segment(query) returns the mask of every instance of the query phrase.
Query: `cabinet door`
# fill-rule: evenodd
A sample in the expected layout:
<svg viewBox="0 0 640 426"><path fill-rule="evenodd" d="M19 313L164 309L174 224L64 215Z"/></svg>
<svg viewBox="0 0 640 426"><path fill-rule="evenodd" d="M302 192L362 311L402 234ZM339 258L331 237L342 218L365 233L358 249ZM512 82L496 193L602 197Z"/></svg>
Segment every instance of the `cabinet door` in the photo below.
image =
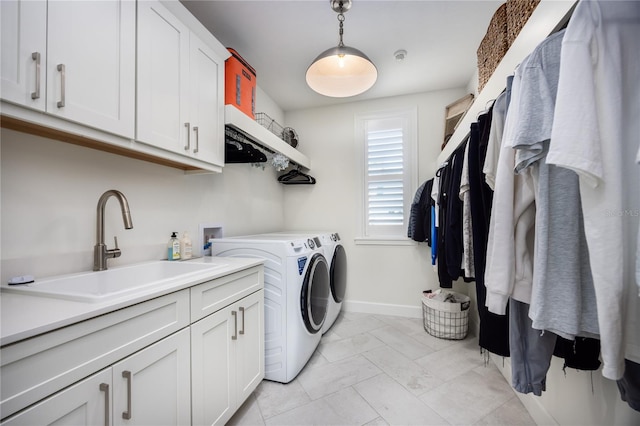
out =
<svg viewBox="0 0 640 426"><path fill-rule="evenodd" d="M237 309L235 305L231 305L191 325L192 363L192 394L193 424L204 425L223 424L231 418L237 406L235 377L236 359L234 355L235 343L237 339ZM231 314L235 308L236 316Z"/></svg>
<svg viewBox="0 0 640 426"><path fill-rule="evenodd" d="M134 354L113 366L113 425L183 425L191 423L190 410L190 343L189 329L186 328Z"/></svg>
<svg viewBox="0 0 640 426"><path fill-rule="evenodd" d="M171 151L183 154L188 153L187 138L191 136L191 126L188 120L189 83L188 79L189 67L189 29L184 25L162 5L155 1L138 1L137 107L136 140Z"/></svg>
<svg viewBox="0 0 640 426"><path fill-rule="evenodd" d="M90 1L88 2L54 1L48 2L47 112L89 126L130 138L134 138L135 117L135 2L131 0Z"/></svg>
<svg viewBox="0 0 640 426"><path fill-rule="evenodd" d="M32 108L44 111L45 105L46 39L47 4L45 0L34 1L16 0L3 0L0 4L0 31L1 53L0 66L1 86L0 90L2 99Z"/></svg>
<svg viewBox="0 0 640 426"><path fill-rule="evenodd" d="M224 166L224 93L223 88L224 80L224 62L194 34L190 36L190 65L191 99L189 109L189 113L192 129L190 153L199 159L220 166Z"/></svg>
<svg viewBox="0 0 640 426"><path fill-rule="evenodd" d="M236 358L238 360L237 373L237 381L238 405L242 404L255 389L264 377L264 294L262 290L246 297L240 301L238 305L239 325L239 336L237 341Z"/></svg>
<svg viewBox="0 0 640 426"><path fill-rule="evenodd" d="M54 425L58 426L71 425L110 425L111 408L109 403L111 399L111 369L108 368L89 377L36 404L14 416L2 422L2 426L35 425Z"/></svg>

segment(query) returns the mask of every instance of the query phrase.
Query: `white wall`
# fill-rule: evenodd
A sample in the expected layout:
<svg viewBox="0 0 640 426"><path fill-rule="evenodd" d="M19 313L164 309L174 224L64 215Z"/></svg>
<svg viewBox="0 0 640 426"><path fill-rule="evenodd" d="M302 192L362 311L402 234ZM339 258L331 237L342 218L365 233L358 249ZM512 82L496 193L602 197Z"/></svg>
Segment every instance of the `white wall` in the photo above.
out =
<svg viewBox="0 0 640 426"><path fill-rule="evenodd" d="M8 277L25 274L44 276L92 269L96 227L96 209L98 198L107 189L118 189L124 193L130 205L134 229L124 230L118 203L114 198L107 202L105 239L108 246L113 248L113 236L117 235L122 258L109 260L110 266L166 257L166 244L172 231L189 231L195 242L200 223L218 223L223 225L225 236L278 230L283 228L283 191L273 167L267 167L264 171L246 164L226 165L222 174L187 175L180 170L60 142L2 129L1 134L1 278L4 283Z"/></svg>
<svg viewBox="0 0 640 426"><path fill-rule="evenodd" d="M356 114L415 107L418 109L419 165L419 184L432 177L437 167L436 162L444 134L444 106L463 96L466 90L458 89L387 98L371 101L354 102L337 106L285 112L286 125L295 128L299 136L299 148L311 158L312 167L310 173L318 182L314 185L293 185L285 188L285 220L288 228L298 231L320 229L340 232L348 259L348 284L346 296L347 306L351 309L418 316L422 316L420 298L422 290L438 287L437 277L430 263L430 249L425 243L400 246L388 246L356 245L353 240L358 236L358 204L361 192L358 186L359 179L356 156L355 125Z"/></svg>

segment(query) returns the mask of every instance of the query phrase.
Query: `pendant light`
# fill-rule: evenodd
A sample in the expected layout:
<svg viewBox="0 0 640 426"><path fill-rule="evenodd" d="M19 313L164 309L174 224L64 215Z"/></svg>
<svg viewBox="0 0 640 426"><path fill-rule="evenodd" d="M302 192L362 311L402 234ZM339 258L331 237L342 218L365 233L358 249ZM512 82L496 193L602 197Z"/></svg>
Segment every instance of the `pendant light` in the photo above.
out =
<svg viewBox="0 0 640 426"><path fill-rule="evenodd" d="M343 31L344 13L351 9L352 0L330 0L331 8L338 13L339 29L339 43L337 47L333 47L321 53L308 68L306 74L306 81L310 88L323 95L331 97L348 97L357 95L366 91L372 87L377 78L377 70L375 66L365 54L357 49L343 45Z"/></svg>

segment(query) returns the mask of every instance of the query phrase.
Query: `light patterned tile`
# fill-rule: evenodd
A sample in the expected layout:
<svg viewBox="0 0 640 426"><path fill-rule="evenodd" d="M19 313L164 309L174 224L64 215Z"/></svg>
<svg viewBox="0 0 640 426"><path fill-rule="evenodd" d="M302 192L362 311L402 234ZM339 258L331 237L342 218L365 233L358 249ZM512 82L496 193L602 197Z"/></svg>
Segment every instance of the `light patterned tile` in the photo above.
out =
<svg viewBox="0 0 640 426"><path fill-rule="evenodd" d="M332 425L345 425L344 421L336 415L326 401L321 399L293 409L266 420L266 425L282 426L293 425L291 426Z"/></svg>
<svg viewBox="0 0 640 426"><path fill-rule="evenodd" d="M334 325L322 338L321 344L298 377L287 385L264 381L230 421L231 425L293 424L297 425L316 424L360 425L437 424L516 425L534 425L533 421L498 370L491 362L486 366L476 338L470 335L464 340L447 340L435 338L424 331L421 319L342 312Z"/></svg>
<svg viewBox="0 0 640 426"><path fill-rule="evenodd" d="M378 417L378 413L351 387L347 388L322 398L327 402L342 421L342 424L348 424L359 425L370 422Z"/></svg>
<svg viewBox="0 0 640 426"><path fill-rule="evenodd" d="M300 384L298 379L286 384L263 380L255 391L256 398L261 412L265 419L269 418L296 407L309 403L311 399Z"/></svg>
<svg viewBox="0 0 640 426"><path fill-rule="evenodd" d="M501 406L497 408L474 424L480 426L536 426L535 422L518 398L517 396L513 396L511 399Z"/></svg>
<svg viewBox="0 0 640 426"><path fill-rule="evenodd" d="M361 355L358 355L347 359L310 369L304 369L297 378L296 381L304 389L311 399L315 400L338 391L344 388L360 382L381 373L381 370Z"/></svg>
<svg viewBox="0 0 640 426"><path fill-rule="evenodd" d="M484 360L479 350L475 339L471 339L456 343L438 351L434 352L414 361L424 369L442 380L447 381L466 373L476 367L484 365Z"/></svg>
<svg viewBox="0 0 640 426"><path fill-rule="evenodd" d="M362 425L378 417L378 413L373 410L361 396L350 387L347 387L335 393L323 398L293 409L267 420L266 425Z"/></svg>
<svg viewBox="0 0 640 426"><path fill-rule="evenodd" d="M384 345L384 343L379 340L374 336L368 333L361 333L345 339L327 342L321 342L317 349L329 362L333 362L341 360L367 351Z"/></svg>
<svg viewBox="0 0 640 426"><path fill-rule="evenodd" d="M376 316L363 314L359 314L359 316L354 319L346 320L342 321L338 324L334 324L330 331L334 331L338 336L345 338L351 337L360 334L386 326L387 325Z"/></svg>
<svg viewBox="0 0 640 426"><path fill-rule="evenodd" d="M385 346L365 353L363 355L406 389L414 395L420 395L442 384L444 382L431 374L412 361L388 346Z"/></svg>
<svg viewBox="0 0 640 426"><path fill-rule="evenodd" d="M433 352L435 350L426 345L399 331L395 328L391 326L389 326L368 332L383 342L408 358L414 360Z"/></svg>
<svg viewBox="0 0 640 426"><path fill-rule="evenodd" d="M382 374L357 384L353 386L356 390L380 415L385 421L391 425L440 425L447 424L445 420L431 408L425 404L420 400L395 381L385 374Z"/></svg>
<svg viewBox="0 0 640 426"><path fill-rule="evenodd" d="M322 354L320 351L316 350L312 355L308 362L307 363L304 367L304 369L313 368L319 366L328 364L329 362Z"/></svg>
<svg viewBox="0 0 640 426"><path fill-rule="evenodd" d="M425 345L430 347L435 350L440 350L455 345L460 344L461 340L451 340L438 338L433 336L429 334L422 328L421 330L410 334L409 335L416 340ZM469 336L466 337L468 338L462 341L464 341L473 339Z"/></svg>
<svg viewBox="0 0 640 426"><path fill-rule="evenodd" d="M258 405L255 393L250 396L229 421L226 425L233 426L246 426L263 425L265 424Z"/></svg>
<svg viewBox="0 0 640 426"><path fill-rule="evenodd" d="M364 426L389 426L389 424L381 417L377 417L377 418L365 424Z"/></svg>
<svg viewBox="0 0 640 426"><path fill-rule="evenodd" d="M409 335L419 332L424 331L421 318L412 318L393 316L385 316L381 315L376 317L390 326L403 333Z"/></svg>
<svg viewBox="0 0 640 426"><path fill-rule="evenodd" d="M496 368L495 372L487 372L483 375L471 370L463 374L435 389L424 394L420 398L450 423L457 425L464 425L473 424L487 415L513 397L513 391Z"/></svg>

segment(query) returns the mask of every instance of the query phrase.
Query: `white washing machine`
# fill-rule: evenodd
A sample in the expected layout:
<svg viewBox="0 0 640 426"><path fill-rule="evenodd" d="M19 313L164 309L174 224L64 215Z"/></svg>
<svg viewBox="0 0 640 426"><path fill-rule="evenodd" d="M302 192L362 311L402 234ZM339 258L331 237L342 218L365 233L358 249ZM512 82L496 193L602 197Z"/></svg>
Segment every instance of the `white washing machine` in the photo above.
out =
<svg viewBox="0 0 640 426"><path fill-rule="evenodd" d="M342 244L338 233L320 234L320 240L324 250L325 256L329 264L330 288L330 294L327 312L327 316L322 329L323 334L327 332L336 320L342 308L342 304L346 292L347 280L347 261L346 252Z"/></svg>
<svg viewBox="0 0 640 426"><path fill-rule="evenodd" d="M323 335L329 330L337 318L342 308L342 303L346 292L347 278L347 259L345 250L342 244L338 233L328 232L289 232L285 231L268 235L280 236L288 238L311 238L315 241L319 240L319 243L329 264L330 288L330 295L327 310L327 315L322 330Z"/></svg>
<svg viewBox="0 0 640 426"><path fill-rule="evenodd" d="M322 249L313 239L302 237L289 237L271 234L212 239L212 256L248 257L264 259L265 329L265 379L285 383L294 379L310 358L319 344L322 334L322 328L326 317L330 290L329 266Z"/></svg>

